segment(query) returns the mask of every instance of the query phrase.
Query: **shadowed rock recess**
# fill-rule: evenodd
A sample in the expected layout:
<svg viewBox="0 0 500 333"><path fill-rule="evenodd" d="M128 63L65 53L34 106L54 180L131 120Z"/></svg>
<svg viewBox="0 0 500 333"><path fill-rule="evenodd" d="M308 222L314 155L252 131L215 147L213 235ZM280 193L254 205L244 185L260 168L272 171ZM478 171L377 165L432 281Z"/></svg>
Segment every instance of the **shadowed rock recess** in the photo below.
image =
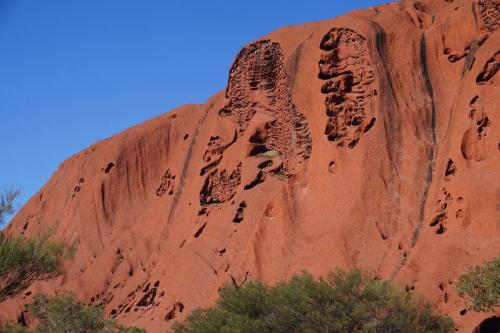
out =
<svg viewBox="0 0 500 333"><path fill-rule="evenodd" d="M246 46L239 52L230 70L227 89L201 105L186 105L100 142L64 161L46 185L23 207L8 228L8 233L30 235L51 231L52 238L76 245L76 255L64 264L64 274L54 279L36 282L23 293L0 304L0 318L24 318L25 307L37 292L71 291L88 304L103 304L108 315L125 325L143 326L150 332L163 332L198 306L209 306L217 299L219 287L229 283L241 286L256 277L271 284L306 270L318 277L336 268L363 268L422 293L456 321L460 332L471 332L494 314L480 314L464 310L467 306L454 290L458 277L471 265L479 264L500 253L500 150L499 1L490 0L422 0L386 4L331 19L299 26L282 28Z"/></svg>

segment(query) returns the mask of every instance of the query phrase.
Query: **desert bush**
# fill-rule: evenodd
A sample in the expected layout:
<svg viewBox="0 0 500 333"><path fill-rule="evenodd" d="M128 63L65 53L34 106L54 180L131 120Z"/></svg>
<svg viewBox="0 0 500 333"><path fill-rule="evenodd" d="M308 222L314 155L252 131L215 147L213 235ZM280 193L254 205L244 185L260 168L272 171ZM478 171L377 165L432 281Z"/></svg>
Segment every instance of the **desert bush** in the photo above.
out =
<svg viewBox="0 0 500 333"><path fill-rule="evenodd" d="M117 325L113 320L105 319L102 307L98 306L86 306L78 301L73 295L68 294L56 296L51 298L44 295L37 295L30 309L32 316L40 322L33 332L38 333L66 333L70 332L89 333L142 333L146 331L135 327L128 328Z"/></svg>
<svg viewBox="0 0 500 333"><path fill-rule="evenodd" d="M29 329L26 327L25 327L13 322L8 322L0 328L0 333L31 333Z"/></svg>
<svg viewBox="0 0 500 333"><path fill-rule="evenodd" d="M39 321L39 323L35 330L36 333L55 333L78 332L84 333L87 332L94 332L98 333L103 332L112 332L114 328L112 321L103 318L102 308L96 306L92 306L87 308L82 304L76 301L72 295L64 295L51 298L44 295L36 295L33 303L30 308L33 317Z"/></svg>
<svg viewBox="0 0 500 333"><path fill-rule="evenodd" d="M493 307L500 306L500 255L487 262L482 266L475 266L469 269L467 273L459 278L457 285L457 292L468 301L470 310L471 309L478 312L485 312L491 310Z"/></svg>
<svg viewBox="0 0 500 333"><path fill-rule="evenodd" d="M10 236L0 232L0 301L19 292L25 288L33 281L52 277L58 275L61 262L66 258L67 251L63 244L55 242L49 241L47 237L42 237L28 238L21 236Z"/></svg>
<svg viewBox="0 0 500 333"><path fill-rule="evenodd" d="M221 290L219 299L214 307L207 309L198 309L191 313L183 323L176 323L173 328L176 333L255 333L260 332L281 333L292 332L309 333L326 332L330 333L343 332L399 332L430 333L453 332L454 325L451 319L437 314L433 307L422 298L406 291L390 282L370 277L367 273L357 270L348 272L338 271L318 280L305 273L273 287L268 287L258 281L249 282L239 289L233 285L225 287Z"/></svg>
<svg viewBox="0 0 500 333"><path fill-rule="evenodd" d="M145 333L145 330L135 327L123 327L117 324L113 320L105 319L102 307L98 306L86 306L78 301L72 294L67 294L51 297L44 295L35 295L34 303L29 306L29 311L39 324L32 330L17 324L9 323L4 328L0 329L0 333Z"/></svg>

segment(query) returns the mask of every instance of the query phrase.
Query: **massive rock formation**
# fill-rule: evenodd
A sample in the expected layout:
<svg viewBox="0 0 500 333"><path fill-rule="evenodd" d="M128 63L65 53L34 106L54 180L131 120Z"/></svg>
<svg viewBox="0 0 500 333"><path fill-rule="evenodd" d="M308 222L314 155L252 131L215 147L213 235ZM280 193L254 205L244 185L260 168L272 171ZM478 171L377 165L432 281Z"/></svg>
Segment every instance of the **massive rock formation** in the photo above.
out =
<svg viewBox="0 0 500 333"><path fill-rule="evenodd" d="M153 332L164 332L174 320L181 320L192 309L213 303L221 286L230 282L238 286L257 277L270 284L306 269L319 276L333 269L359 267L401 283L424 294L458 322L460 332L471 332L486 315L463 311L465 305L454 289L458 277L470 264L478 264L500 253L500 114L498 105L500 53L499 0L420 0L383 5L325 21L280 29L242 48L230 70L227 89L202 105L187 105L96 144L64 162L47 184L25 205L8 228L9 233L31 235L50 232L54 238L76 246L76 256L64 264L64 273L58 278L33 284L27 292L0 305L2 315L18 317L36 292L72 291L88 304L104 304L106 312L122 323L142 326Z"/></svg>

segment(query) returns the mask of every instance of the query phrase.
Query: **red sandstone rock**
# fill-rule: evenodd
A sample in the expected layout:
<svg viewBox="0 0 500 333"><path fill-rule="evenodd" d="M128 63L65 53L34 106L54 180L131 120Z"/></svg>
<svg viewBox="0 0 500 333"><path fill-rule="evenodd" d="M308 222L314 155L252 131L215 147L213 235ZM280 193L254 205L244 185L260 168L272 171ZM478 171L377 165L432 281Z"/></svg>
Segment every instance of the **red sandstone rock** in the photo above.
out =
<svg viewBox="0 0 500 333"><path fill-rule="evenodd" d="M457 279L469 265L480 263L500 253L500 160L499 63L498 0L421 0L382 5L329 20L280 29L243 48L231 68L227 90L211 98L205 105L186 105L94 145L64 162L46 185L20 210L7 232L29 235L52 231L55 239L78 245L75 258L65 263L62 277L32 284L30 296L19 296L0 304L1 316L17 317L35 292L72 291L89 304L105 303L106 312L123 324L142 326L153 332L162 332L196 307L211 305L221 286L229 282L239 286L256 277L270 284L306 269L318 276L336 268L363 268L399 282L426 295L458 323L460 332L470 332L487 314L459 313L466 306L454 290Z"/></svg>

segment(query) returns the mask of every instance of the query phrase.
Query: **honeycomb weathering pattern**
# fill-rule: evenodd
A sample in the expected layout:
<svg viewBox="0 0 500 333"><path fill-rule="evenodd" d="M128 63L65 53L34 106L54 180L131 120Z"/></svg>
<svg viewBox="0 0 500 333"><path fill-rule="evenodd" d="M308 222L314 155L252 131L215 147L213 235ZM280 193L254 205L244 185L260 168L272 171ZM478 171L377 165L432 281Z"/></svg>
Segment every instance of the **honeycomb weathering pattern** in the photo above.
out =
<svg viewBox="0 0 500 333"><path fill-rule="evenodd" d="M478 4L481 17L484 24L487 30L491 33L495 32L500 24L499 22L500 14L500 1L496 0L479 0Z"/></svg>
<svg viewBox="0 0 500 333"><path fill-rule="evenodd" d="M256 112L257 105L271 110L276 104L276 97L273 93L276 88L277 77L279 74L279 66L281 53L281 49L278 43L272 43L269 41L260 41L243 48L239 53L230 70L226 97L230 101L219 113L222 117L227 117L233 121L239 128L240 133L244 132L253 116ZM258 97L264 97L261 101L257 102ZM260 93L264 91L264 96Z"/></svg>
<svg viewBox="0 0 500 333"><path fill-rule="evenodd" d="M497 51L491 58L487 60L487 61L483 67L482 71L479 74L476 79L476 83L479 85L485 84L487 82L495 75L500 67L500 51Z"/></svg>
<svg viewBox="0 0 500 333"><path fill-rule="evenodd" d="M159 197L163 196L167 191L170 195L173 194L173 189L174 183L176 176L172 174L171 170L169 168L162 177L161 180L160 184L156 191L156 195Z"/></svg>
<svg viewBox="0 0 500 333"><path fill-rule="evenodd" d="M238 165L237 168L230 173L225 170L215 170L210 173L206 179L200 195L200 202L202 206L207 206L215 204L223 203L233 198L236 193L236 191L241 182L241 165Z"/></svg>
<svg viewBox="0 0 500 333"><path fill-rule="evenodd" d="M262 112L275 118L265 125L266 137L261 143L269 151L274 150L278 152L281 160L280 171L272 174L280 176L287 177L297 172L298 167L310 158L312 150L312 139L306 118L293 103L290 88L290 81L285 69L283 53L279 43L268 40L263 40L251 44L243 48L239 53L230 71L226 96L229 100L228 104L220 110L219 115L228 118L237 125L239 137L243 134L252 118L258 112Z"/></svg>
<svg viewBox="0 0 500 333"><path fill-rule="evenodd" d="M208 164L199 172L202 176L207 173L204 185L200 193L200 203L202 207L223 203L233 198L240 183L241 175L240 166L234 171L229 173L225 170L218 170L208 171L217 167L223 158L224 151L241 137L247 128L253 116L259 111L271 116L273 120L265 124L265 135L259 144L266 147L266 151L277 151L281 163L274 169L270 171L271 175L284 179L297 172L299 166L310 158L312 147L312 140L306 118L296 107L292 102L289 79L285 69L281 47L278 43L267 40L263 40L251 44L243 48L239 53L230 71L226 96L229 100L226 106L219 111L219 116L229 118L237 127L234 139L229 144L223 145L219 136L211 137L202 160ZM201 214L207 213L206 209L202 209Z"/></svg>
<svg viewBox="0 0 500 333"><path fill-rule="evenodd" d="M326 112L328 119L325 130L328 140L337 142L339 146L348 145L351 149L357 144L362 133L366 131L372 126L375 119L367 120L367 101L377 93L373 88L374 78L366 39L355 31L343 28L332 28L322 39L320 47L324 52L319 62L319 79L326 81L321 88L321 92L327 96L325 100Z"/></svg>

